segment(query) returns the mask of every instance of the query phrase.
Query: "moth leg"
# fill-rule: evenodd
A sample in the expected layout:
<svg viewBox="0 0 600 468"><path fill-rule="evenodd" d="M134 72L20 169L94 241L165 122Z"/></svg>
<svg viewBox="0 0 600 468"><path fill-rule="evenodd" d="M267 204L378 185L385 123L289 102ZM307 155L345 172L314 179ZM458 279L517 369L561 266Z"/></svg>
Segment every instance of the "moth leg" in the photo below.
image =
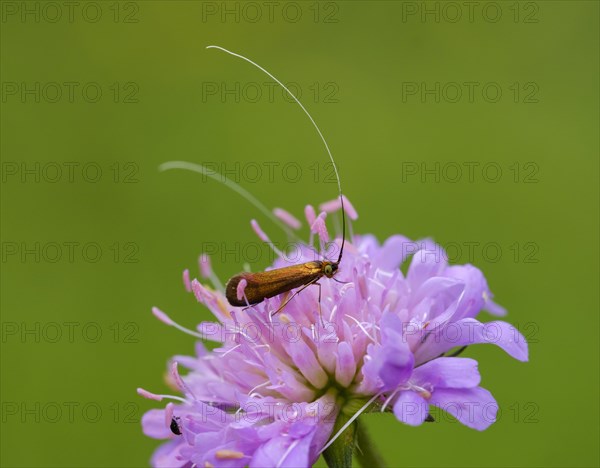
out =
<svg viewBox="0 0 600 468"><path fill-rule="evenodd" d="M321 309L321 284L318 282L313 283L318 286L319 290L318 297L318 310L319 316L321 323L322 327L325 328L325 324L322 316Z"/></svg>
<svg viewBox="0 0 600 468"><path fill-rule="evenodd" d="M303 286L292 295L285 300L278 308L276 311L271 314L271 317L276 314L280 312L290 301L306 288L311 285L316 283L317 282L319 278L315 278L315 279L309 282Z"/></svg>
<svg viewBox="0 0 600 468"><path fill-rule="evenodd" d="M283 309L288 302L294 297L292 295L290 298L290 291L286 291L286 292L282 294L283 303L282 301L282 303L277 310L273 313L270 315L272 316L274 315Z"/></svg>

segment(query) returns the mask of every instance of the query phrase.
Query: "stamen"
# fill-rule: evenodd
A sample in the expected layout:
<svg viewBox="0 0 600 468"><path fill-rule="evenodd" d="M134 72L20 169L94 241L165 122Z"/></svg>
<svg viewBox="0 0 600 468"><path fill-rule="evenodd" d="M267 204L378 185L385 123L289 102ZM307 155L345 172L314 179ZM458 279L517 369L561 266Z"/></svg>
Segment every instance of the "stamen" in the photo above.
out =
<svg viewBox="0 0 600 468"><path fill-rule="evenodd" d="M332 307L329 319L329 322L333 322L334 320L335 315L338 309L338 308L337 304Z"/></svg>
<svg viewBox="0 0 600 468"><path fill-rule="evenodd" d="M322 243L327 243L329 240L329 234L326 226L325 219L327 215L325 212L321 212L317 217L311 226L311 232L318 234Z"/></svg>
<svg viewBox="0 0 600 468"><path fill-rule="evenodd" d="M309 204L310 205L306 205L305 210L304 209L305 216L309 226L312 226L316 218L316 214L315 210L313 206Z"/></svg>
<svg viewBox="0 0 600 468"><path fill-rule="evenodd" d="M354 221L358 219L358 214L351 202L348 199L345 195L341 195L344 201L344 208L346 212L346 213L350 218L350 219Z"/></svg>
<svg viewBox="0 0 600 468"><path fill-rule="evenodd" d="M266 381L256 386L249 391L248 394L250 396L259 388L263 387L270 384L271 383L270 380L268 381ZM258 395L261 396L262 398L262 395Z"/></svg>
<svg viewBox="0 0 600 468"><path fill-rule="evenodd" d="M193 292L198 302L205 304L207 299L209 295L208 291L205 288L197 279L194 279L191 284Z"/></svg>
<svg viewBox="0 0 600 468"><path fill-rule="evenodd" d="M153 306L152 312L157 318L167 325L172 326L183 332L196 338L205 339L205 336L202 335L195 332L194 331L184 327L175 322L167 316L164 312L157 308Z"/></svg>
<svg viewBox="0 0 600 468"><path fill-rule="evenodd" d="M190 270L186 269L183 272L183 281L185 288L187 292L191 292L191 287L189 271Z"/></svg>
<svg viewBox="0 0 600 468"><path fill-rule="evenodd" d="M174 405L171 401L166 405L165 412L165 423L167 428L170 428L171 423L173 416L174 409Z"/></svg>
<svg viewBox="0 0 600 468"><path fill-rule="evenodd" d="M271 351L271 346L267 344L262 344L258 345L250 346L251 349L254 353L258 359L258 363L259 361L263 366L264 364L264 356L260 354L257 348L266 347L268 352L270 353Z"/></svg>
<svg viewBox="0 0 600 468"><path fill-rule="evenodd" d="M215 289L223 292L224 288L222 283L214 272L211 265L210 257L205 253L204 253L199 256L198 262L201 275L204 278L210 279L212 284Z"/></svg>
<svg viewBox="0 0 600 468"><path fill-rule="evenodd" d="M174 322L162 311L156 307L152 307L152 312L155 316L157 318L164 323L169 326L173 326L175 322Z"/></svg>
<svg viewBox="0 0 600 468"><path fill-rule="evenodd" d="M355 317L351 316L352 315L345 314L345 316L351 319L356 322L356 323L359 327L365 334L365 335L375 343L378 343L376 339L370 335L364 327L362 323L358 321Z"/></svg>
<svg viewBox="0 0 600 468"><path fill-rule="evenodd" d="M375 395L359 410L349 419L335 435L319 452L319 454L323 453L329 446L333 444L338 437L353 423L355 419L359 417L362 412L368 408L382 393L380 392Z"/></svg>
<svg viewBox="0 0 600 468"><path fill-rule="evenodd" d="M271 248L280 258L284 258L283 254L280 250L276 248L264 231L259 226L257 221L253 219L252 221L251 219L251 224L253 229L259 238L264 242L268 244Z"/></svg>
<svg viewBox="0 0 600 468"><path fill-rule="evenodd" d="M236 291L237 298L238 300L242 300L242 298L245 298L245 289L247 285L247 280L243 278L238 284Z"/></svg>
<svg viewBox="0 0 600 468"><path fill-rule="evenodd" d="M311 206L310 204L305 206L305 210L304 211L306 220L307 220L309 228L313 225L316 219L316 214L314 209L312 205ZM313 249L314 243L314 233L311 228L310 233L308 245L311 249Z"/></svg>
<svg viewBox="0 0 600 468"><path fill-rule="evenodd" d="M202 253L199 257L199 267L201 275L205 278L209 278L211 276L212 270L211 265L210 258L206 253Z"/></svg>
<svg viewBox="0 0 600 468"><path fill-rule="evenodd" d="M177 361L173 361L171 365L171 374L176 384L182 392L191 395L195 399L196 399L195 395L187 385L186 385L178 371L178 365Z"/></svg>
<svg viewBox="0 0 600 468"><path fill-rule="evenodd" d="M276 466L276 468L280 468L287 457L291 452L302 440L303 439L296 439L298 440L294 441L286 451L278 462Z"/></svg>
<svg viewBox="0 0 600 468"><path fill-rule="evenodd" d="M259 238L264 242L268 243L271 241L270 240L264 231L263 232L256 220L252 219L251 221L251 225L253 229Z"/></svg>
<svg viewBox="0 0 600 468"><path fill-rule="evenodd" d="M142 388L138 388L137 393L141 396L145 398L150 399L157 401L162 401L162 399L170 399L182 402L182 403L186 404L190 403L187 400L178 396L165 394L155 394L148 391Z"/></svg>
<svg viewBox="0 0 600 468"><path fill-rule="evenodd" d="M385 400L384 404L382 405L381 412L384 412L386 408L395 395L403 388L399 387L391 393L389 397Z"/></svg>
<svg viewBox="0 0 600 468"><path fill-rule="evenodd" d="M319 209L326 212L331 213L335 212L341 209L342 205L339 196L337 198L323 203L319 205ZM358 218L357 212L346 196L342 195L344 203L344 210L350 219L354 221Z"/></svg>
<svg viewBox="0 0 600 468"><path fill-rule="evenodd" d="M137 388L137 393L141 396L145 398L150 399L157 401L162 401L163 397L162 395L158 395L150 392L140 387L141 388Z"/></svg>
<svg viewBox="0 0 600 468"><path fill-rule="evenodd" d="M222 354L220 357L225 357L225 356L241 346L241 344L239 344L231 348Z"/></svg>
<svg viewBox="0 0 600 468"><path fill-rule="evenodd" d="M241 344L239 339L240 335L244 337L250 343L254 343L254 340L243 330L243 326L237 319L236 315L233 310L231 315L235 325L236 326L234 331L235 337L235 343ZM248 304L248 302L246 297L244 293L243 297ZM226 331L228 326L225 326ZM246 280L241 280L244 281Z"/></svg>
<svg viewBox="0 0 600 468"><path fill-rule="evenodd" d="M290 227L296 230L301 227L301 222L291 214L285 210L280 208L274 208L273 212L275 216L276 216Z"/></svg>
<svg viewBox="0 0 600 468"><path fill-rule="evenodd" d="M215 453L215 457L218 459L223 459L227 460L234 459L240 459L245 457L245 454L242 452L226 449L221 449L223 450L220 450Z"/></svg>
<svg viewBox="0 0 600 468"><path fill-rule="evenodd" d="M423 397L424 399L429 400L431 397L431 392L424 388L414 384L410 384L410 386L411 390L415 391Z"/></svg>

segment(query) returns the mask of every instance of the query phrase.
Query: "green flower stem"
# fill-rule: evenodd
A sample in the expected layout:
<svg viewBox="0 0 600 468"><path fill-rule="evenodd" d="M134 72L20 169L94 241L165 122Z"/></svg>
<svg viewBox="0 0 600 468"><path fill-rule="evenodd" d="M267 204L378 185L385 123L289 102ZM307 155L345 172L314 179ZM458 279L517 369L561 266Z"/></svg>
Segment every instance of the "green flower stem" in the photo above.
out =
<svg viewBox="0 0 600 468"><path fill-rule="evenodd" d="M356 445L357 427L357 423L355 420L334 442L322 453L329 468L348 468L352 467L352 457L354 449ZM347 423L351 416L346 415L342 412L338 416L333 428L332 435L337 433L341 429L343 425Z"/></svg>
<svg viewBox="0 0 600 468"><path fill-rule="evenodd" d="M348 468L352 467L352 459L354 452L361 466L365 468L381 468L385 467L384 461L380 455L369 437L363 424L359 424L358 419L353 422L323 454L326 462L329 468ZM346 422L351 418L343 413L337 417L332 434L336 434Z"/></svg>
<svg viewBox="0 0 600 468"><path fill-rule="evenodd" d="M357 445L356 456L361 466L365 468L381 468L386 466L384 460L376 449L366 430L365 425L357 422L355 423L358 427L356 433Z"/></svg>

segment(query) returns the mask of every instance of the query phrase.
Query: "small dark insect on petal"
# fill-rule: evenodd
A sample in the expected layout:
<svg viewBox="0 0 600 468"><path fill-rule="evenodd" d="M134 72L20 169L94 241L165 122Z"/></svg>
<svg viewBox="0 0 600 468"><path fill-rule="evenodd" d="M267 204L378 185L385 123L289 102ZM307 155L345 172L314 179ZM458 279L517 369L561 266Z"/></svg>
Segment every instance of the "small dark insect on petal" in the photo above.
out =
<svg viewBox="0 0 600 468"><path fill-rule="evenodd" d="M182 433L180 428L178 422L180 418L178 417L173 417L170 424L170 429L173 434L177 435L181 435Z"/></svg>
<svg viewBox="0 0 600 468"><path fill-rule="evenodd" d="M425 419L425 422L435 422L435 421L434 417L430 414L429 413Z"/></svg>

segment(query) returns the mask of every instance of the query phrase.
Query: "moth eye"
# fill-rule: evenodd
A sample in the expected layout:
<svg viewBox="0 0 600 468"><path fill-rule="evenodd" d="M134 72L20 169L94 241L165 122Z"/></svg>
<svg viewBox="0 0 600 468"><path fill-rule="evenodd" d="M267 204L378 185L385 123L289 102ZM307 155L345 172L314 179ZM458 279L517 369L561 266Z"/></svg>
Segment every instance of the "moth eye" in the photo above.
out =
<svg viewBox="0 0 600 468"><path fill-rule="evenodd" d="M330 265L326 265L325 270L325 274L328 276L332 274L332 266Z"/></svg>

